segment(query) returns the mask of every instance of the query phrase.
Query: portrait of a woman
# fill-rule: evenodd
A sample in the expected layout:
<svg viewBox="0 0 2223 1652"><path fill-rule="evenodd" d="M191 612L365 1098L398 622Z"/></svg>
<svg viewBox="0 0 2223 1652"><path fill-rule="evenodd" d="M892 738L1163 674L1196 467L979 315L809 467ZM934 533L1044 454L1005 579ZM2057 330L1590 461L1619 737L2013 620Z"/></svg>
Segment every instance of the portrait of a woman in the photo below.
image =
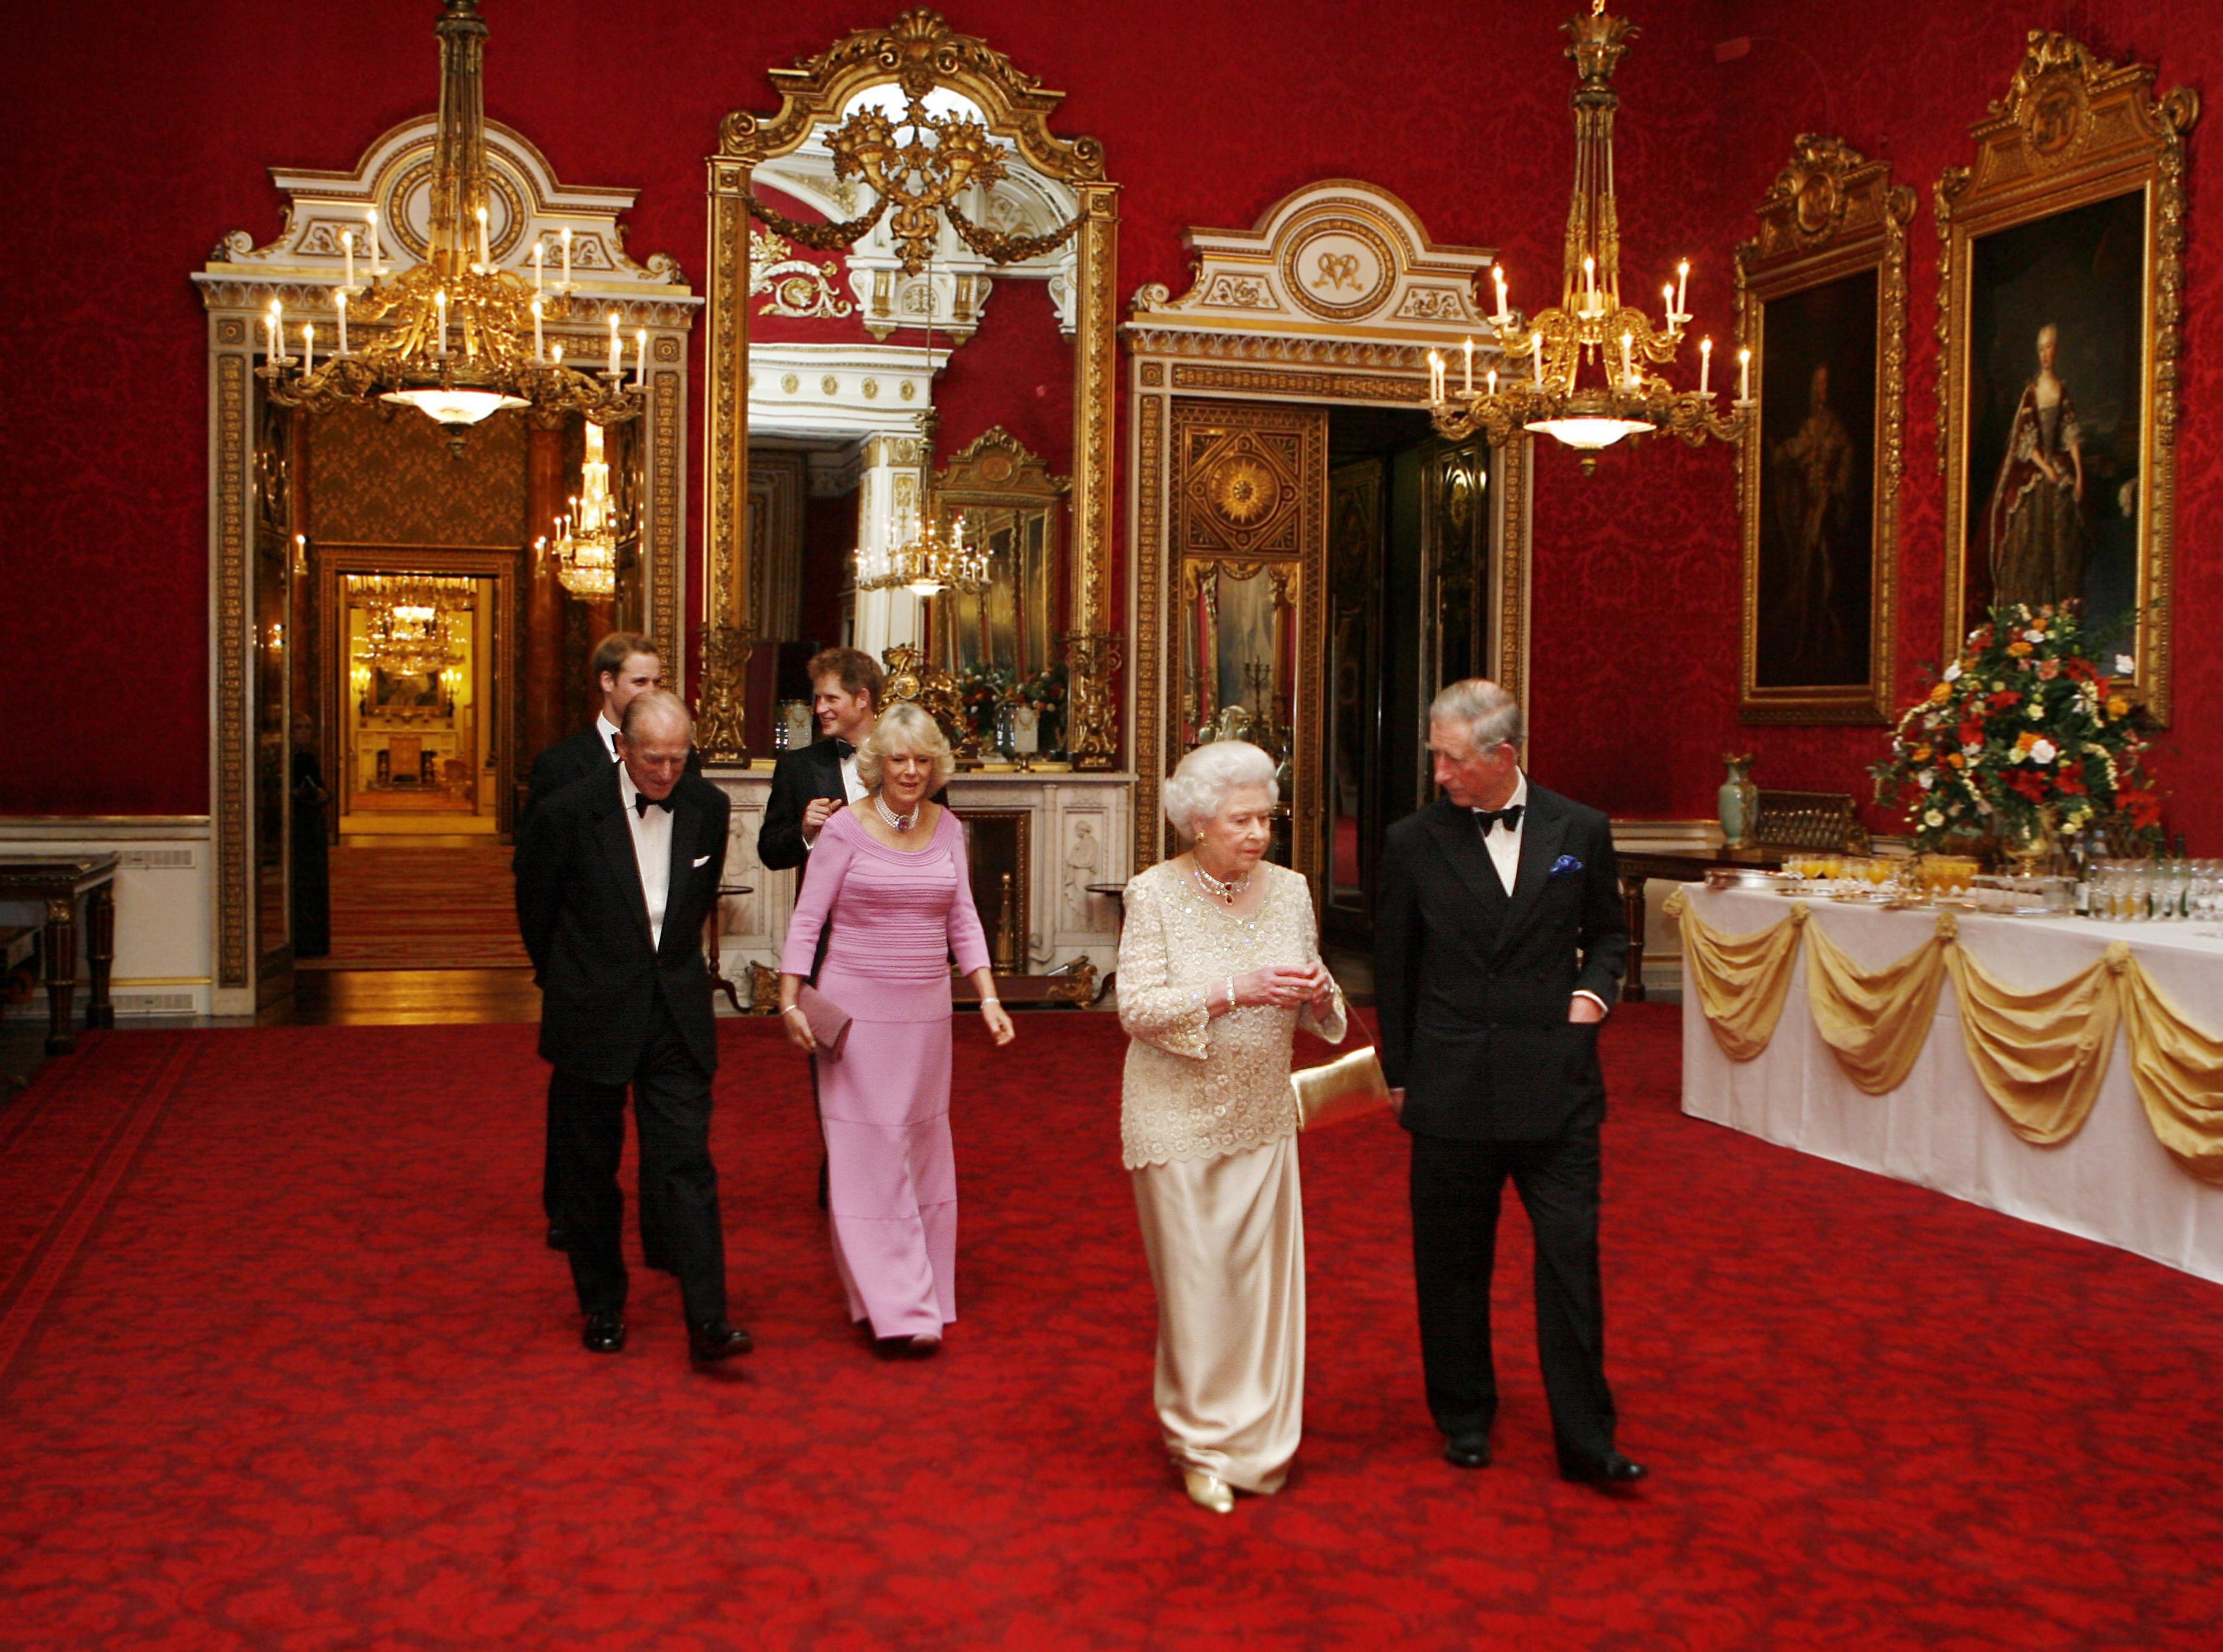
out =
<svg viewBox="0 0 2223 1652"><path fill-rule="evenodd" d="M2081 432L2068 388L2054 369L2060 340L2058 327L2049 322L2037 334L2037 371L2025 385L2017 406L1986 518L1994 602L2038 606L2081 596L2089 535L2083 513L2085 482Z"/></svg>

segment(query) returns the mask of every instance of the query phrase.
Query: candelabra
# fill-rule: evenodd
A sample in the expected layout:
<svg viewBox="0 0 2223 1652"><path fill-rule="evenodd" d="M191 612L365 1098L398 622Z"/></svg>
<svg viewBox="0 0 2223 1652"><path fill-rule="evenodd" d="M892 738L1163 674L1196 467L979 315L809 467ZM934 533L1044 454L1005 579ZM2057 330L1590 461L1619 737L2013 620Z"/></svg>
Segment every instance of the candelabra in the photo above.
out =
<svg viewBox="0 0 2223 1652"><path fill-rule="evenodd" d="M603 428L589 421L586 426L581 493L570 498L570 512L557 519L555 541L542 539L536 543L542 552L553 555L560 583L574 596L589 600L608 599L615 593L619 514L611 493Z"/></svg>
<svg viewBox="0 0 2223 1652"><path fill-rule="evenodd" d="M1749 415L1749 351L1740 350L1740 393L1729 418L1717 413L1710 382L1712 340L1701 342L1698 387L1678 392L1665 376L1646 370L1676 360L1691 314L1685 308L1690 263L1679 262L1675 281L1662 287L1663 318L1657 326L1639 306L1622 304L1612 139L1617 98L1611 79L1634 30L1626 19L1604 15L1603 0L1593 0L1590 14L1565 24L1578 73L1573 105L1577 142L1576 176L1565 232L1561 302L1529 318L1509 306L1504 267L1492 268L1497 306L1489 319L1506 374L1489 365L1480 385L1474 379L1474 340L1464 341L1459 390L1451 392L1445 360L1431 351L1428 401L1438 432L1457 440L1479 431L1496 446L1522 431L1548 435L1579 452L1585 474L1594 470L1597 452L1631 435L1664 431L1695 447L1709 437L1741 440Z"/></svg>

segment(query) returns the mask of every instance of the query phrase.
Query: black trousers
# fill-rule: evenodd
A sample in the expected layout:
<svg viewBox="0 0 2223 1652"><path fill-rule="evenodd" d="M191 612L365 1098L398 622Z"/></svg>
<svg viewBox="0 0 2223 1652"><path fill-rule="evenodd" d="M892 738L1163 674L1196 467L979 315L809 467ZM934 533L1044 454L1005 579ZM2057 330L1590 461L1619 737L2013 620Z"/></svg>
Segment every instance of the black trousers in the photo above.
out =
<svg viewBox="0 0 2223 1652"><path fill-rule="evenodd" d="M678 1275L687 1319L698 1323L724 1317L727 1308L723 1238L716 1175L708 1146L712 1088L662 1001L630 1084L639 1136L645 1243L657 1264ZM559 1069L551 1078L550 1098L551 1215L566 1228L572 1275L582 1309L589 1314L619 1312L627 1302L627 1276L621 1252L623 1196L616 1179L624 1143L626 1084L601 1084Z"/></svg>
<svg viewBox="0 0 2223 1652"><path fill-rule="evenodd" d="M1447 1435L1489 1430L1498 1402L1491 1350L1490 1289L1502 1184L1509 1175L1527 1212L1534 1235L1534 1294L1540 1364L1562 1465L1587 1465L1614 1447L1615 1414L1603 1369L1603 1307L1597 1234L1600 1176L1599 1134L1595 1126L1539 1141L1475 1142L1412 1135L1410 1189L1420 1323L1428 1403L1438 1425Z"/></svg>
<svg viewBox="0 0 2223 1652"><path fill-rule="evenodd" d="M568 1244L557 1243L565 1231L557 1194L559 1117L564 1104L562 1098L567 1077L560 1069L551 1069L547 1100L547 1118L544 1157L543 1207L551 1231L550 1244L568 1251ZM657 1184L643 1173L637 1184L638 1219L646 1265L675 1275L677 1271L666 1243Z"/></svg>

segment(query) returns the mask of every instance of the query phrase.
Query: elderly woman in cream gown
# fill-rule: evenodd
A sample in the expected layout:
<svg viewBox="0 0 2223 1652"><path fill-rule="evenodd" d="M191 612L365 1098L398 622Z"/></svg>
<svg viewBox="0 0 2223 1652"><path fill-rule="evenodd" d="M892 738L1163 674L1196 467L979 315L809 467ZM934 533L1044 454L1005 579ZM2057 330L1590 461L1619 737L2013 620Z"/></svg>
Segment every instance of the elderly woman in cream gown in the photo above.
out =
<svg viewBox="0 0 2223 1652"><path fill-rule="evenodd" d="M1233 1507L1232 1488L1269 1494L1282 1486L1300 1438L1305 1345L1304 1257L1295 1113L1288 1080L1294 1032L1300 1020L1333 1043L1345 1035L1344 1000L1319 958L1309 886L1297 873L1263 862L1277 792L1274 762L1263 749L1239 741L1201 746L1182 762L1166 787L1166 814L1192 848L1129 882L1117 979L1121 1023L1130 1037L1123 1085L1122 1140L1160 1310L1155 1395L1168 1449L1196 1504L1224 1514Z"/></svg>

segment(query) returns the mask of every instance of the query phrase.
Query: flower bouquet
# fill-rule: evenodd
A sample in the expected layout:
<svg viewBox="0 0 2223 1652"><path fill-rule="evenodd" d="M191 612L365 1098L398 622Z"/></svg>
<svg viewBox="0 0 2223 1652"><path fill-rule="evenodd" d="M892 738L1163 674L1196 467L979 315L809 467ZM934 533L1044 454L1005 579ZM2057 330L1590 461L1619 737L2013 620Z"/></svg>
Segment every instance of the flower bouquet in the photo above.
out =
<svg viewBox="0 0 2223 1652"><path fill-rule="evenodd" d="M2160 842L2160 799L2144 768L2144 714L2118 679L2133 669L2130 659L2116 655L2114 677L2100 670L2075 603L2037 607L2012 604L1995 608L1924 697L1908 709L1895 726L1891 757L1872 767L1878 804L1904 806L1911 818L1917 850L1936 851L1951 840L1992 835L2026 864L2049 853L2060 839L2089 835L2119 854L2147 850Z"/></svg>
<svg viewBox="0 0 2223 1652"><path fill-rule="evenodd" d="M1020 680L1014 690L1016 698L1037 714L1039 749L1046 753L1063 750L1064 711L1067 691L1067 668L1061 662L1051 665Z"/></svg>

